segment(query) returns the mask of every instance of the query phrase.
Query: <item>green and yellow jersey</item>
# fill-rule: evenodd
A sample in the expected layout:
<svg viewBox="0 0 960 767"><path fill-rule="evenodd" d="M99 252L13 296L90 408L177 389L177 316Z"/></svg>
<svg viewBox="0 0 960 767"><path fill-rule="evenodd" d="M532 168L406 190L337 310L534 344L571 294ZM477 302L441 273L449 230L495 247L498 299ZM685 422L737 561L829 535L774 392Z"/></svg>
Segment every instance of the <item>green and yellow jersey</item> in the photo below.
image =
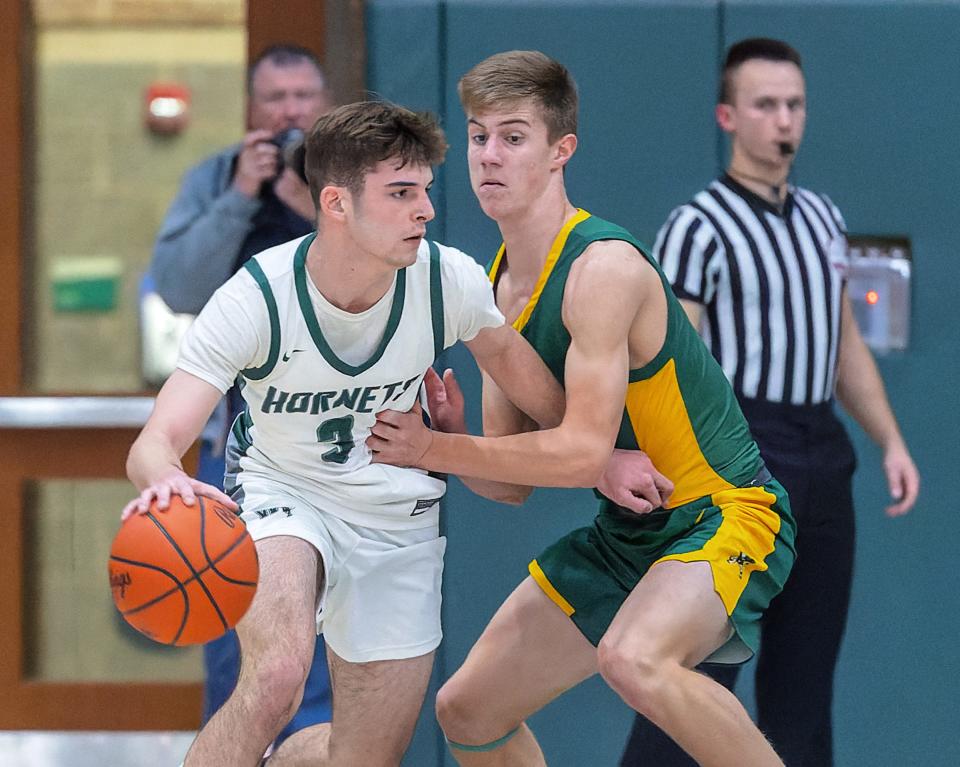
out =
<svg viewBox="0 0 960 767"><path fill-rule="evenodd" d="M668 317L665 341L656 357L641 368L630 370L621 426L615 447L645 450L658 470L673 481L676 487L666 508L675 508L717 493L750 485L764 465L727 378L689 321L659 267L639 241L621 227L580 210L559 231L529 302L513 325L530 342L560 382L564 382L564 368L571 337L561 321L564 290L572 265L591 243L603 240L622 240L634 246L657 271L666 294ZM487 270L494 286L506 255L503 245Z"/></svg>

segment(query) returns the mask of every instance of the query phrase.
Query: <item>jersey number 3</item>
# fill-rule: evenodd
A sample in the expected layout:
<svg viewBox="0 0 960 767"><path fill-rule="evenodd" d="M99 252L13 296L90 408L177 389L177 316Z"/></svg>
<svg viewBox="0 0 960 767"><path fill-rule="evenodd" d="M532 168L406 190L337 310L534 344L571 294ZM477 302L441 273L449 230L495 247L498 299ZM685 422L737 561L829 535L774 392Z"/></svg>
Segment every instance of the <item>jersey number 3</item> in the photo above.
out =
<svg viewBox="0 0 960 767"><path fill-rule="evenodd" d="M351 415L335 418L323 422L317 429L317 440L322 443L334 442L334 448L321 455L323 461L340 464L346 463L350 452L354 447L353 432L354 417Z"/></svg>

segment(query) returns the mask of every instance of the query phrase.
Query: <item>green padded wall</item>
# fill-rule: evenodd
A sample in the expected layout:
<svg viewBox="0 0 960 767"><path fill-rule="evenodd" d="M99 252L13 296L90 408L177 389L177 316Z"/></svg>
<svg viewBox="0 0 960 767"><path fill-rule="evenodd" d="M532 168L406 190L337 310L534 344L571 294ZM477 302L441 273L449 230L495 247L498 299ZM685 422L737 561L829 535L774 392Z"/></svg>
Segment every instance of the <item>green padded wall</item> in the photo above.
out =
<svg viewBox="0 0 960 767"><path fill-rule="evenodd" d="M960 336L950 308L958 269L953 248L958 232L948 198L960 177L960 156L950 135L960 123L960 68L955 64L960 34L960 2L757 2L573 2L370 0L367 6L370 89L386 98L441 114L451 146L435 192L438 216L429 233L485 262L499 244L495 226L482 215L470 191L466 168L464 118L456 96L457 78L488 54L513 48L539 48L569 66L581 88L580 147L567 176L574 203L624 224L649 243L669 211L711 179L725 162L724 142L712 119L718 63L726 44L758 34L785 38L803 53L808 85L808 131L795 170L795 181L831 194L853 232L910 235L915 259L912 349L878 361L908 441L924 476L922 500L908 518L892 521L882 516L886 493L878 452L853 426L861 466L856 481L859 534L851 621L837 676L836 719L837 767L960 764L960 720L952 692L959 676L951 642L960 632L960 599L950 553L958 549L958 531L932 499L947 496L960 426L960 400L950 389L960 373ZM454 479L444 505L448 547L444 602L445 640L439 653L437 681L454 672L500 602L525 575L526 562L551 540L592 518L593 500L587 491L538 490L523 508L502 507L474 497ZM531 722L553 767L616 765L632 715L597 679L560 698ZM434 724L430 697L405 765L452 764ZM445 354L444 364L456 367L472 405L472 424L478 428L479 379L467 352L459 348ZM753 686L746 681L739 692L748 698Z"/></svg>
<svg viewBox="0 0 960 767"><path fill-rule="evenodd" d="M827 192L843 212L851 232L909 235L913 244L914 272L911 349L879 359L879 365L909 445L922 473L922 494L916 509L905 519L889 520L882 514L888 498L879 452L855 425L851 428L861 464L856 479L858 543L852 607L836 683L836 751L838 765L960 765L960 728L955 689L960 672L952 642L960 633L960 600L953 558L959 541L951 510L937 500L951 497L951 480L957 470L956 445L960 421L960 401L951 386L960 373L960 335L953 307L958 268L956 252L958 229L950 198L960 176L960 156L953 137L960 122L960 73L954 53L960 44L960 4L953 2L903 2L761 3L728 3L724 31L728 41L759 34L782 35L803 52L808 91L808 137L798 157L797 178L803 184Z"/></svg>

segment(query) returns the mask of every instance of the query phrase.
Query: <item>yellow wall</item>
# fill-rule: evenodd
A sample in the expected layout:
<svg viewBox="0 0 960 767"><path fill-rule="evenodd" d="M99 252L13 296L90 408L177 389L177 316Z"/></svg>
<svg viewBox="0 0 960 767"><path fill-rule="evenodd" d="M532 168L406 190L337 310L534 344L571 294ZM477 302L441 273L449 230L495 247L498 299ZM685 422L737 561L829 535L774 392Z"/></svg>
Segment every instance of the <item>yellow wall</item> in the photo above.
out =
<svg viewBox="0 0 960 767"><path fill-rule="evenodd" d="M236 24L222 27L56 27L37 31L35 71L34 155L26 163L33 168L35 257L27 267L32 271L27 361L31 387L38 391L116 392L141 390L136 296L139 280L148 263L154 235L186 169L206 154L240 138L243 132L245 28ZM93 259L117 267L119 286L117 309L103 312L56 312L53 305L51 278L65 267L82 269ZM190 124L179 136L155 136L143 126L144 93L149 83L169 80L189 87L192 96Z"/></svg>

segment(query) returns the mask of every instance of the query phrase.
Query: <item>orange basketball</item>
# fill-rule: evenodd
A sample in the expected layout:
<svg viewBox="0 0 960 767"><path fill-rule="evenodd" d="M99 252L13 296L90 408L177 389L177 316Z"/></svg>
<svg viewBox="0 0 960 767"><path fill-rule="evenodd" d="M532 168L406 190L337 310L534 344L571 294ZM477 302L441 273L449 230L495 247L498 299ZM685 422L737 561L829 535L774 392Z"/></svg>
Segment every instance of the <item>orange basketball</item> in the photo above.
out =
<svg viewBox="0 0 960 767"><path fill-rule="evenodd" d="M209 498L198 497L193 507L186 506L179 496L173 496L167 511L157 511L154 504L148 513L134 515L123 522L111 546L109 565L110 586L115 604L127 622L141 633L160 643L178 645L205 643L222 635L237 624L248 608L255 593L259 571L256 549L243 521L231 511Z"/></svg>

